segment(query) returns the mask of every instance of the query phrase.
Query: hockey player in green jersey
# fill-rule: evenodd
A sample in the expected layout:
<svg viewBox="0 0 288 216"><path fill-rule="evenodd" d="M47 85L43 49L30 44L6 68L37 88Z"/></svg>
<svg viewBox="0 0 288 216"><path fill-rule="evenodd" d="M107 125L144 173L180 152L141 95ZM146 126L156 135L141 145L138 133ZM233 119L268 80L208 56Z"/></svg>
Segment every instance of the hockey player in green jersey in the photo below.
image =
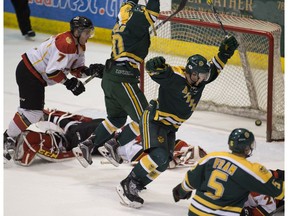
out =
<svg viewBox="0 0 288 216"><path fill-rule="evenodd" d="M191 116L199 101L206 84L215 80L227 61L231 58L238 46L238 43L234 36L226 37L220 45L218 54L209 62L201 55L193 55L188 58L186 67L167 65L163 57L156 57L149 60L146 64L146 68L152 79L160 85L159 90L158 99L150 101L149 107L145 109L140 122L140 130L142 138L143 149L147 153L132 170L128 177L123 180L117 188L117 192L121 199L121 203L129 207L140 208L145 201L138 195L138 191L143 189L144 187L155 179L163 172L167 169L169 162L172 158L176 134L177 131L183 122L184 122Z"/></svg>
<svg viewBox="0 0 288 216"><path fill-rule="evenodd" d="M144 109L149 105L143 93L138 86L140 73L138 68L148 54L148 50L150 46L150 38L149 27L154 25L160 11L160 5L159 0L149 0L146 6L142 5L138 5L138 0L129 0L121 5L117 21L112 31L112 49L111 58L107 60L102 80L102 88L104 91L107 117L99 126L91 136L77 147L73 151L80 163L85 167L92 163L91 154L92 149L112 138L115 131L125 125L128 114L133 121L124 128L118 138L119 142L127 143L140 134L139 129L139 121ZM114 139L112 142L116 142Z"/></svg>
<svg viewBox="0 0 288 216"><path fill-rule="evenodd" d="M176 186L173 190L173 196L176 203L181 199L188 199L191 195L191 190L196 189L196 192L192 199L189 209L189 216L206 215L227 215L236 216L240 214L250 192L255 192L273 197L280 200L284 198L284 181L280 179L276 179L263 165L249 162L246 158L250 156L255 146L255 141L253 133L243 128L237 128L232 131L228 140L229 149L233 152L217 152L211 153L202 158L198 161L198 165L187 172L184 181Z"/></svg>

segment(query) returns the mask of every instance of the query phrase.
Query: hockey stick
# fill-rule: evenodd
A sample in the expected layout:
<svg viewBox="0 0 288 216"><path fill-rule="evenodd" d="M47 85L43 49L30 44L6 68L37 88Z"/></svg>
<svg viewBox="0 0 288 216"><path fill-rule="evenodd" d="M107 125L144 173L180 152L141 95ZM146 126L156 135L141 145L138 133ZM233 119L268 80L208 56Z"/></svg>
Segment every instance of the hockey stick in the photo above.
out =
<svg viewBox="0 0 288 216"><path fill-rule="evenodd" d="M152 29L156 37L156 34L157 36L156 30L160 28L162 26L174 16L182 10L183 10L188 0L182 0L179 5L176 11L171 14L171 15L161 22L156 26L152 26ZM89 82L94 78L95 78L96 75L95 74L86 79L83 83L83 85L85 85ZM146 3L146 0L145 1ZM151 35L151 32L150 33Z"/></svg>
<svg viewBox="0 0 288 216"><path fill-rule="evenodd" d="M83 82L83 85L85 85L89 82L94 78L96 77L96 73L92 75Z"/></svg>
<svg viewBox="0 0 288 216"><path fill-rule="evenodd" d="M157 34L154 24L151 25L154 35L155 36L157 36ZM145 4L147 5L147 0L145 0Z"/></svg>
<svg viewBox="0 0 288 216"><path fill-rule="evenodd" d="M182 10L183 10L188 0L182 0L179 5L176 11L174 11L171 15L161 22L156 26L155 27L155 31L157 30L162 26L174 16Z"/></svg>
<svg viewBox="0 0 288 216"><path fill-rule="evenodd" d="M213 12L215 16L218 23L220 24L221 28L223 31L225 35L225 37L228 37L228 34L224 28L223 24L219 17L219 13L217 12L215 6L214 8L214 4L213 0L207 0L207 4L210 5L211 5L212 9Z"/></svg>
<svg viewBox="0 0 288 216"><path fill-rule="evenodd" d="M138 163L138 161L134 161L130 162L128 161L124 161L123 164L128 164L134 166ZM110 161L106 160L101 160L100 163L101 165L112 164Z"/></svg>

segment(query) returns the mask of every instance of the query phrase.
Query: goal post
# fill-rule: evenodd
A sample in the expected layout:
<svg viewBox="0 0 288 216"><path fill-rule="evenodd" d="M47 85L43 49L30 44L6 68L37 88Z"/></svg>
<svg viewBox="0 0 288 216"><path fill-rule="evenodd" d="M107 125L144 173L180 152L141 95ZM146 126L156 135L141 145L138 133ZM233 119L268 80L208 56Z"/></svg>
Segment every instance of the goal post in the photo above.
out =
<svg viewBox="0 0 288 216"><path fill-rule="evenodd" d="M206 86L201 99L196 110L204 110L224 113L268 121L267 122L266 129L266 138L267 142L284 140L284 77L281 65L280 47L281 27L276 24L258 20L227 15L221 15L220 18L227 32L236 37L240 45L233 56L215 81ZM187 58L194 54L201 54L210 60L217 53L220 43L224 38L224 34L213 13L194 11L182 11L157 30L157 36L151 35L151 46L146 60L156 56L164 56L168 64L185 66ZM145 72L142 64L141 73L141 80L140 85L148 100L157 97L158 91L158 86ZM167 17L173 12L169 11L161 12L158 23Z"/></svg>

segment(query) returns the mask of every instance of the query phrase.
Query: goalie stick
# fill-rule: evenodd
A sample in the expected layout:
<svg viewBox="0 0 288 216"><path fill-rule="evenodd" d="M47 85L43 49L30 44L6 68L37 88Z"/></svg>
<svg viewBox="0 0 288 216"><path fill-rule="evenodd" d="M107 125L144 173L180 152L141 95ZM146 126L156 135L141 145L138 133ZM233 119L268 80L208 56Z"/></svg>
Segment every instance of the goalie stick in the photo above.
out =
<svg viewBox="0 0 288 216"><path fill-rule="evenodd" d="M225 29L221 20L220 19L219 14L216 9L214 5L214 4L213 0L207 0L207 4L210 5L211 5L212 10L215 16L217 21L220 25L220 26L223 31L225 35L225 37L228 37L228 34Z"/></svg>

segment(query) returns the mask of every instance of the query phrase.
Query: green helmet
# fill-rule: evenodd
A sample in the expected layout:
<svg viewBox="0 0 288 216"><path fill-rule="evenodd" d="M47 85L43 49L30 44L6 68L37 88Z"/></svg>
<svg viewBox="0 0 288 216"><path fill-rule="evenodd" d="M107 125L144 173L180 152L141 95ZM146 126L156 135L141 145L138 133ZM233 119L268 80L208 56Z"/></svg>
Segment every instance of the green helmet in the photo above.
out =
<svg viewBox="0 0 288 216"><path fill-rule="evenodd" d="M205 74L206 78L205 79L206 82L209 78L210 74L210 65L206 58L198 54L194 55L193 55L188 58L186 66L186 72L190 74L190 75L193 73L197 73L199 76L200 72L201 74Z"/></svg>
<svg viewBox="0 0 288 216"><path fill-rule="evenodd" d="M252 155L252 152L255 147L255 139L253 133L246 129L242 128L237 128L233 130L229 136L228 142L229 148L232 152L232 153L236 153L245 155L245 157L248 157Z"/></svg>

